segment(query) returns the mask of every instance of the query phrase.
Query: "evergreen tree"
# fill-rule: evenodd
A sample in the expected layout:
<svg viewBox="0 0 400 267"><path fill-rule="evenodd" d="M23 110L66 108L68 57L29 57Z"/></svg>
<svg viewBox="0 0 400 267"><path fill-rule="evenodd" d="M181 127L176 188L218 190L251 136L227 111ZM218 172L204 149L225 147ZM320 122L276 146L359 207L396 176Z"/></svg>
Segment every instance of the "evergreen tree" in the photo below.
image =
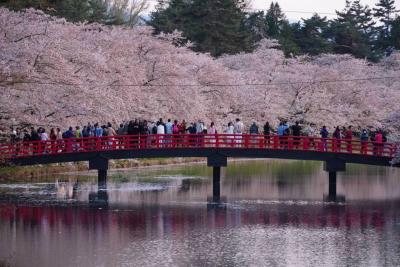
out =
<svg viewBox="0 0 400 267"><path fill-rule="evenodd" d="M264 38L267 38L267 26L265 22L265 13L262 11L258 12L257 12L249 14L246 18L245 23L245 27L252 32L254 41L257 42Z"/></svg>
<svg viewBox="0 0 400 267"><path fill-rule="evenodd" d="M286 26L287 22L285 16L280 7L278 3L276 3L272 2L266 14L265 22L267 27L267 35L272 38L277 38L280 34L282 30L283 27Z"/></svg>
<svg viewBox="0 0 400 267"><path fill-rule="evenodd" d="M380 21L382 25L378 26L377 29L379 33L377 40L377 45L381 50L385 50L392 46L391 30L392 24L394 20L395 8L395 0L379 0L374 9L374 16Z"/></svg>
<svg viewBox="0 0 400 267"><path fill-rule="evenodd" d="M87 1L77 0L63 0L59 2L57 9L57 15L65 18L70 21L74 22L78 22L86 20L88 12L89 12L89 5Z"/></svg>
<svg viewBox="0 0 400 267"><path fill-rule="evenodd" d="M317 55L322 53L326 53L331 51L331 46L326 37L326 33L328 28L328 22L326 17L321 18L318 14L314 14L311 18L307 19L303 19L303 25L299 31L298 37L296 42L300 48L302 53L313 55Z"/></svg>
<svg viewBox="0 0 400 267"><path fill-rule="evenodd" d="M370 7L366 6L362 6L359 1L354 1L354 2L347 0L345 9L340 12L336 10L337 18L331 22L328 32L328 38L333 40L333 51L341 54L348 53L360 58L367 58L371 60L377 60L377 53L372 49L372 45L374 33L373 27L374 23L372 19Z"/></svg>
<svg viewBox="0 0 400 267"><path fill-rule="evenodd" d="M87 20L90 22L97 22L105 24L108 22L108 5L106 0L89 0L88 3L89 8L87 16Z"/></svg>
<svg viewBox="0 0 400 267"><path fill-rule="evenodd" d="M392 45L394 49L400 50L400 16L397 16L395 20L392 23L391 29L391 33L390 40Z"/></svg>
<svg viewBox="0 0 400 267"><path fill-rule="evenodd" d="M190 19L195 19L188 17L192 9L190 5L184 0L159 0L155 10L151 14L150 19L148 22L149 25L154 27L155 34L158 34L162 32L166 33L170 33L176 30L182 31L185 36L190 35L188 32L193 25L188 25Z"/></svg>
<svg viewBox="0 0 400 267"><path fill-rule="evenodd" d="M384 25L378 27L382 29L387 36L389 36L390 27L392 22L394 19L393 17L395 13L396 9L395 4L395 0L378 0L380 1L376 4L376 8L373 9L375 13L374 12L374 16Z"/></svg>
<svg viewBox="0 0 400 267"><path fill-rule="evenodd" d="M361 31L369 37L373 35L374 33L374 27L375 23L373 19L373 15L372 10L368 7L370 6L365 6L361 5L360 0L354 0L352 4L350 9L350 13L352 14L354 22L355 27L359 30Z"/></svg>
<svg viewBox="0 0 400 267"><path fill-rule="evenodd" d="M287 57L292 57L301 54L301 50L296 41L299 38L301 26L300 23L297 23L291 24L287 21L283 21L280 26L280 33L278 37L277 38L281 47L284 53Z"/></svg>
<svg viewBox="0 0 400 267"><path fill-rule="evenodd" d="M246 15L243 9L245 6L245 1L241 0L195 0L191 1L179 0L172 0L168 2L160 1L156 11L152 13L149 24L155 28L155 33L164 32L171 32L175 30L179 30L183 32L183 36L194 43L193 50L203 52L209 52L214 56L219 56L223 54L233 54L244 51L252 51L254 42L254 36L248 28L246 24Z"/></svg>

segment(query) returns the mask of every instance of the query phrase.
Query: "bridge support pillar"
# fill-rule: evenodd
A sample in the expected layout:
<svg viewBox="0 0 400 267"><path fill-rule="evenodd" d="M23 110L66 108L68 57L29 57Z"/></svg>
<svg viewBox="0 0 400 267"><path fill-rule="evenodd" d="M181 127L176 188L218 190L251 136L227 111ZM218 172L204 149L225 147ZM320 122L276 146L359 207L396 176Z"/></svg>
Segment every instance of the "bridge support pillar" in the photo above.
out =
<svg viewBox="0 0 400 267"><path fill-rule="evenodd" d="M209 167L213 167L213 202L220 202L221 200L221 190L220 186L221 174L221 167L226 167L227 165L227 159L226 157L222 155L217 154L215 155L209 156L207 159L207 164Z"/></svg>
<svg viewBox="0 0 400 267"><path fill-rule="evenodd" d="M334 171L330 171L329 174L329 189L328 198L331 199L336 199L337 193L337 172Z"/></svg>
<svg viewBox="0 0 400 267"><path fill-rule="evenodd" d="M324 169L329 175L329 181L328 186L329 184L328 195L323 197L325 201L334 202L342 202L345 200L344 196L338 196L337 193L337 172L346 170L346 164L344 161L338 160L331 160L324 163Z"/></svg>
<svg viewBox="0 0 400 267"><path fill-rule="evenodd" d="M213 167L213 198L214 202L218 202L220 199L220 181L221 171L221 167Z"/></svg>
<svg viewBox="0 0 400 267"><path fill-rule="evenodd" d="M99 157L97 158L91 159L89 162L89 169L92 170L97 170L98 172L98 190L106 190L107 188L107 172L109 163L107 158Z"/></svg>

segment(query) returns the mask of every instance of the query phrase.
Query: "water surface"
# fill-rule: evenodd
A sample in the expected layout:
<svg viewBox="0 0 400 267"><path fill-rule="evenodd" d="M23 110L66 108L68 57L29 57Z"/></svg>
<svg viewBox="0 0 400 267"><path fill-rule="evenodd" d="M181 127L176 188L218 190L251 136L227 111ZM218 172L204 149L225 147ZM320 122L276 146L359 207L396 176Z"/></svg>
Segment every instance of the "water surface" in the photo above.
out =
<svg viewBox="0 0 400 267"><path fill-rule="evenodd" d="M85 173L78 176L61 176L41 181L21 181L11 184L0 184L0 266L224 266L400 266L400 173L398 169L349 165L346 172L338 175L338 194L346 196L346 202L341 204L328 203L321 201L328 190L327 177L320 163L295 161L251 161L231 163L222 173L221 194L227 204L213 207L208 203L212 190L211 170L203 165L184 166L112 172L105 191L97 191L96 177L89 176Z"/></svg>

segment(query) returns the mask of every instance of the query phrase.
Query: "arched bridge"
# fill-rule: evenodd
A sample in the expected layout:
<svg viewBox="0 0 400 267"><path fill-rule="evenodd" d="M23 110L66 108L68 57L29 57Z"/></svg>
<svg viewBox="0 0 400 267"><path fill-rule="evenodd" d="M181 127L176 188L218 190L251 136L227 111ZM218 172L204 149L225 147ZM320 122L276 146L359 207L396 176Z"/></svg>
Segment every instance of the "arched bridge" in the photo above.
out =
<svg viewBox="0 0 400 267"><path fill-rule="evenodd" d="M230 135L226 134L179 134L177 135L140 135L76 138L51 141L42 141L22 142L0 145L0 158L4 161L23 166L41 164L84 161L89 161L89 168L98 170L99 187L105 187L109 160L116 159L168 157L198 157L207 158L208 167L213 167L213 196L220 198L220 175L221 167L227 167L227 158L270 158L324 161L324 168L329 174L329 194L332 198L336 198L336 172L345 171L346 163L352 163L385 166L390 166L390 162L399 147L399 144L389 143L362 142L358 140L352 140L295 136L272 136L241 134Z"/></svg>

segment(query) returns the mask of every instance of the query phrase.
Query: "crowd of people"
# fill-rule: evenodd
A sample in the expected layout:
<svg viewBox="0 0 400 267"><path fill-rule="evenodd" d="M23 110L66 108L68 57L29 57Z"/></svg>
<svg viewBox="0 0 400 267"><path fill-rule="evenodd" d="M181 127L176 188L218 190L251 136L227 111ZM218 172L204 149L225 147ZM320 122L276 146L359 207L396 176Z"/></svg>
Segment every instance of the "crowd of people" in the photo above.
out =
<svg viewBox="0 0 400 267"><path fill-rule="evenodd" d="M305 125L301 125L298 121L290 125L287 121L280 121L278 127L274 128L267 122L261 126L254 122L246 128L243 122L239 119L228 123L225 127L221 127L222 131L218 133L216 125L212 121L208 127L203 121L199 120L196 122L188 123L184 120L180 121L168 119L165 123L162 118L155 122L151 122L136 119L131 121L122 123L116 128L110 123L102 125L98 123L90 124L83 126L70 127L64 131L59 128L51 128L49 132L44 127L26 129L16 128L11 128L10 139L12 143L23 141L38 141L61 140L71 138L100 137L105 136L141 135L158 134L162 135L185 134L214 134L221 133L229 135L239 134L261 134L267 136L277 135L278 136L292 136L296 137L303 136L340 139L350 140L357 137L362 142L372 141L378 143L383 143L387 141L386 134L382 129L358 129L354 130L352 126L344 127L337 126L330 129L326 126L319 128L313 123Z"/></svg>

